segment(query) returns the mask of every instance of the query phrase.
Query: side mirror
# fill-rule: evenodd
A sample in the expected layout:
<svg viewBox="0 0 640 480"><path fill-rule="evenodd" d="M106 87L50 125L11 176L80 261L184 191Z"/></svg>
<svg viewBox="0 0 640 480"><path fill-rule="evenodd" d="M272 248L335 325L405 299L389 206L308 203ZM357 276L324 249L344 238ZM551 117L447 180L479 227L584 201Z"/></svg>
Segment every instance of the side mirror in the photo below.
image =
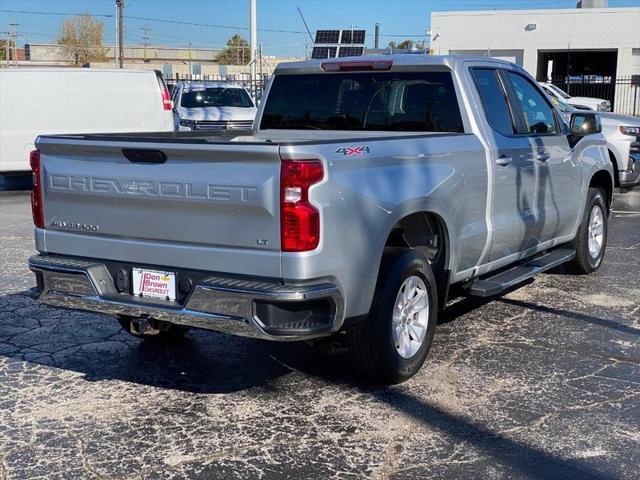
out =
<svg viewBox="0 0 640 480"><path fill-rule="evenodd" d="M575 112L571 114L570 121L570 130L572 135L580 137L601 132L602 128L599 116L595 113L583 112Z"/></svg>

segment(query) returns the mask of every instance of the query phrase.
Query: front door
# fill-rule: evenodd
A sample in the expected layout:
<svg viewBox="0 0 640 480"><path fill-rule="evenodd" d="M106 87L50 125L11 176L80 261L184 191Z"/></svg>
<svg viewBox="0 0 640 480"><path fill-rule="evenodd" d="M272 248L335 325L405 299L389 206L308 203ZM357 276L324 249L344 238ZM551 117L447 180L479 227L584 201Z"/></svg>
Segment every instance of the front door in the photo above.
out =
<svg viewBox="0 0 640 480"><path fill-rule="evenodd" d="M539 243L570 235L575 223L580 206L581 170L579 163L574 160L563 126L547 98L536 84L522 74L512 71L503 71L503 76L517 119L518 136L527 144L534 178L534 186L536 226L535 230Z"/></svg>

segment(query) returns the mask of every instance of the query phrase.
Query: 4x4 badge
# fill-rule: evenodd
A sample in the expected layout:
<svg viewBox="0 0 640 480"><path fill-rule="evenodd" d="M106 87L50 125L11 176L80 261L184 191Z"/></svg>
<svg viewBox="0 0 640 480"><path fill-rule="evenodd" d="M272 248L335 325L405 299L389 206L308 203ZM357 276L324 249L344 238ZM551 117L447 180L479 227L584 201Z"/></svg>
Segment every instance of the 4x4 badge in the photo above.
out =
<svg viewBox="0 0 640 480"><path fill-rule="evenodd" d="M362 155L371 153L371 146L356 146L354 147L342 147L337 149L334 153L338 154L342 154L343 156Z"/></svg>

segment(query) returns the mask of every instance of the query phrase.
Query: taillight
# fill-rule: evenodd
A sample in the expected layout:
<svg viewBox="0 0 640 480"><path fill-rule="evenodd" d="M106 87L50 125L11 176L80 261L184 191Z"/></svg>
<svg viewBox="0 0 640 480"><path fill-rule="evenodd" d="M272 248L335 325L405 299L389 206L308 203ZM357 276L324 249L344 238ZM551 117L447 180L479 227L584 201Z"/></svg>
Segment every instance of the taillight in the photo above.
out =
<svg viewBox="0 0 640 480"><path fill-rule="evenodd" d="M41 169L40 153L37 149L30 152L30 165L32 172L32 181L33 185L31 195L31 200L32 214L34 225L39 228L44 228L44 217L42 201Z"/></svg>
<svg viewBox="0 0 640 480"><path fill-rule="evenodd" d="M161 72L155 71L158 84L160 88L163 107L164 111L168 111L172 110L172 105L171 96L165 82L164 81Z"/></svg>
<svg viewBox="0 0 640 480"><path fill-rule="evenodd" d="M161 85L162 91L162 99L163 107L165 111L169 111L172 110L172 104L169 92L166 86Z"/></svg>
<svg viewBox="0 0 640 480"><path fill-rule="evenodd" d="M300 252L313 250L318 246L320 238L320 213L309 201L309 188L322 180L324 175L322 162L318 160L283 160L281 166L281 247L284 252Z"/></svg>

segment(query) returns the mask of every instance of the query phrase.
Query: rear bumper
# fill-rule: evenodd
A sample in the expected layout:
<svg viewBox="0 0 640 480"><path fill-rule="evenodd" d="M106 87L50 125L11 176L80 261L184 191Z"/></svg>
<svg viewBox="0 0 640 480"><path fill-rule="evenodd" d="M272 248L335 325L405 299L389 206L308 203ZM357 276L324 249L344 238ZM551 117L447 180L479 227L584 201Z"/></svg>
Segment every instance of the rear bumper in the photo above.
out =
<svg viewBox="0 0 640 480"><path fill-rule="evenodd" d="M194 285L182 303L139 298L127 292L119 293L108 267L99 261L53 256L39 255L29 258L29 267L36 274L39 290L38 301L51 305L115 315L126 315L134 317L154 318L175 324L250 337L281 341L310 339L329 335L338 331L344 320L344 303L342 295L337 286L327 283L308 285L292 286L273 281L252 280L215 276L206 277Z"/></svg>
<svg viewBox="0 0 640 480"><path fill-rule="evenodd" d="M629 169L619 172L619 181L620 187L624 188L628 188L640 185L640 153L633 152L630 156L628 165Z"/></svg>

